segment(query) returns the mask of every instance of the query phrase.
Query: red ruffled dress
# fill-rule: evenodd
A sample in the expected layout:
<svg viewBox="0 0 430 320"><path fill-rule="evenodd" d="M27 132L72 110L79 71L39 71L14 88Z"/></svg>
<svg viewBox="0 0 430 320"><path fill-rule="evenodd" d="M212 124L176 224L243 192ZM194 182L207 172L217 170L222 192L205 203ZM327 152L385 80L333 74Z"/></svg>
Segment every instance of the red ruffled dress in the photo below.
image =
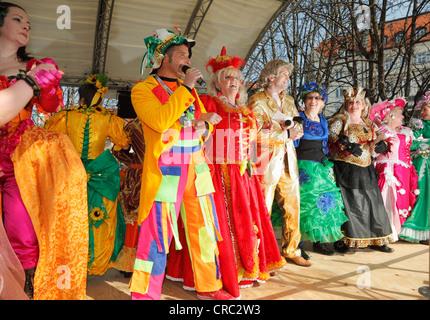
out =
<svg viewBox="0 0 430 320"><path fill-rule="evenodd" d="M224 289L236 298L240 298L239 287L245 287L252 286L253 281L264 282L270 278L270 274L284 267L286 262L281 255L261 188L256 176L256 172L250 161L251 144L256 135L257 130L255 117L250 109L246 107L237 109L227 107L216 97L202 95L200 97L205 106L207 112L215 112L223 118L214 128L213 136L206 145L206 154L212 163L211 167L215 189L214 200L222 238L218 245L220 253L220 265ZM183 281L185 289L194 289L194 283L189 261L189 255L183 255L184 250L176 251L172 242L167 271L167 278L176 281Z"/></svg>

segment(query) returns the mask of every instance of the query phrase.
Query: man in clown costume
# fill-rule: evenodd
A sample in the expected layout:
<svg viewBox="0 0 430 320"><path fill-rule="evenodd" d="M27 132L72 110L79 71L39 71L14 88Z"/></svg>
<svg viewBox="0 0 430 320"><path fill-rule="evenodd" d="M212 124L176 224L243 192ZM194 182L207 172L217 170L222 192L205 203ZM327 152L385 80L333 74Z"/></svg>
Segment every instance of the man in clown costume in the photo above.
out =
<svg viewBox="0 0 430 320"><path fill-rule="evenodd" d="M221 240L212 194L214 189L202 144L213 128L210 124L200 119L201 114L206 112L194 88L197 81L202 76L199 70L191 67L185 75L183 68L190 65L191 49L194 45L195 41L163 28L156 30L153 36L145 38L147 50L141 67L152 68L151 75L144 81L140 82L132 89L131 96L132 103L138 117L142 123L146 147L143 165L141 195L138 216L138 223L140 227L135 264L130 284L132 299L160 299L165 272L167 255L171 241L175 238L176 249L181 249L182 245L179 240L177 221L180 215L184 225L194 276L197 294L197 298L207 300L228 300L233 298L223 290L219 266L217 241Z"/></svg>

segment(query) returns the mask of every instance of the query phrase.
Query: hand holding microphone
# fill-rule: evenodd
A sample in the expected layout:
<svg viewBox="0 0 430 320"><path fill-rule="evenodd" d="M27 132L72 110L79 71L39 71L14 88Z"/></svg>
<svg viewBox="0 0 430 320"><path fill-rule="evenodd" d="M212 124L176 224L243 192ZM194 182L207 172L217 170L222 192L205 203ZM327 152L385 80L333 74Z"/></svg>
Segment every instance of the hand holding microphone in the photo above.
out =
<svg viewBox="0 0 430 320"><path fill-rule="evenodd" d="M191 88L193 88L196 82L201 86L205 86L206 84L204 80L202 78L200 71L194 68L190 68L189 66L185 65L182 67L182 71L186 74L186 77L183 83ZM187 75L189 75L190 81L192 84L192 86L190 82L189 84L187 80Z"/></svg>
<svg viewBox="0 0 430 320"><path fill-rule="evenodd" d="M302 117L296 116L297 117L293 117L290 119L285 120L285 122L283 124L288 127L291 126L291 125L293 121L299 123L297 124L302 124L304 120Z"/></svg>

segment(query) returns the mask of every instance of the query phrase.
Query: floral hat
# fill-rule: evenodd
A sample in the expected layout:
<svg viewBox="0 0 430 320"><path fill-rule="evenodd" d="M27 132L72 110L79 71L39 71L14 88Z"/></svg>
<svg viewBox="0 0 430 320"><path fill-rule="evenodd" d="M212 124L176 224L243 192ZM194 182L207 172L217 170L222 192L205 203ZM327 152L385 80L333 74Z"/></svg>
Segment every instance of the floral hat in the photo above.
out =
<svg viewBox="0 0 430 320"><path fill-rule="evenodd" d="M406 105L406 100L403 98L397 98L393 101L387 101L389 100L379 102L372 105L369 115L369 119L373 121L373 122L378 121L382 122L386 116L392 109L396 107L400 107L402 108Z"/></svg>
<svg viewBox="0 0 430 320"><path fill-rule="evenodd" d="M227 55L225 46L223 46L223 47L220 54L215 58L210 58L206 65L206 70L207 70L209 74L211 72L207 69L210 67L211 68L213 73L215 73L219 70L230 67L238 69L241 67L245 66L246 62L242 58L234 56Z"/></svg>
<svg viewBox="0 0 430 320"><path fill-rule="evenodd" d="M324 85L320 85L315 82L312 81L308 83L299 87L298 88L299 99L303 102L305 101L305 98L307 94L312 92L316 92L320 93L326 103L328 102L328 98L327 91L326 87Z"/></svg>
<svg viewBox="0 0 430 320"><path fill-rule="evenodd" d="M172 44L178 45L182 44L186 42L190 45L190 48L195 45L195 40L190 39L186 36L181 36L181 32L179 28L175 27L175 29L179 31L178 35L171 31L164 28L159 29L155 31L154 35L148 37L144 39L147 50L142 60L141 69L141 75L144 68L151 68L156 69L160 67L166 51ZM190 58L191 56L191 50L190 52Z"/></svg>
<svg viewBox="0 0 430 320"><path fill-rule="evenodd" d="M417 103L416 109L419 110L426 104L430 104L430 91L427 91L424 96L423 96L418 104Z"/></svg>

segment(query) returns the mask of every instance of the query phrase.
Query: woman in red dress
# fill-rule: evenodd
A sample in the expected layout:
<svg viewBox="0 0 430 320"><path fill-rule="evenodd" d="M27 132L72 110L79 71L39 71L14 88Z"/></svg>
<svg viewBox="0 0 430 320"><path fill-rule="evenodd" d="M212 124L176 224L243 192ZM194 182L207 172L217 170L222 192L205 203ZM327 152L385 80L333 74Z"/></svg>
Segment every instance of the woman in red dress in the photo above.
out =
<svg viewBox="0 0 430 320"><path fill-rule="evenodd" d="M208 113L204 115L206 120L214 125L213 137L208 142L205 148L207 155L212 163L212 173L215 190L214 201L221 232L222 240L218 243L220 252L220 265L224 289L236 298L240 298L239 287L252 287L254 281L264 282L270 278L270 274L284 267L286 263L280 253L270 218L251 158L251 147L257 131L256 121L252 111L246 104L247 100L247 94L242 82L243 76L239 68L246 63L238 57L227 56L224 47L220 55L209 60L207 67L211 67L213 74L208 87L208 95L201 95L200 97ZM172 244L169 260L167 275L170 280L184 281L185 288L193 289L192 275L187 274L182 266L186 265L185 256L179 251L175 251Z"/></svg>

